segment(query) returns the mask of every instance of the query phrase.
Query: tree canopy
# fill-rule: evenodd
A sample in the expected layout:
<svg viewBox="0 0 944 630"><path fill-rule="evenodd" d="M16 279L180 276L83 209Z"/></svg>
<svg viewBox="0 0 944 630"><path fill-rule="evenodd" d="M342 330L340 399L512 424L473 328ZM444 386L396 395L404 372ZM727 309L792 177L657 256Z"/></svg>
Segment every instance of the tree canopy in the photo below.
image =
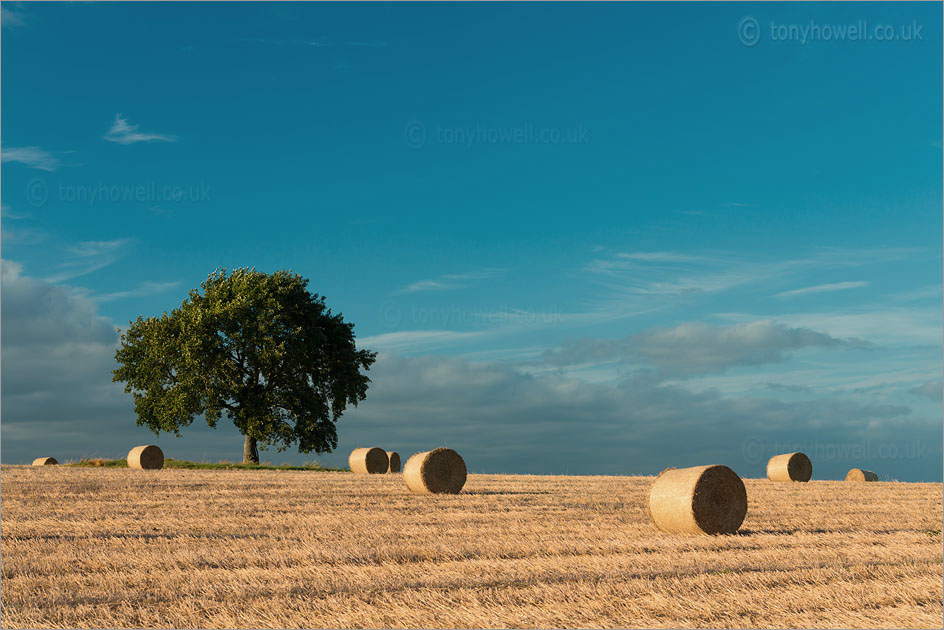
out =
<svg viewBox="0 0 944 630"><path fill-rule="evenodd" d="M299 452L328 453L337 446L336 423L348 406L364 400L370 379L363 373L375 362L376 353L357 349L352 324L344 321L341 314L333 314L322 297L307 290L308 280L286 270L268 274L244 268L227 273L226 269L214 271L179 307L158 317L138 317L121 335L113 381L125 383L125 391L133 395L138 425L180 436L180 430L202 414L212 428L225 413L245 437L244 461L258 463L257 445L282 451L297 442Z"/></svg>

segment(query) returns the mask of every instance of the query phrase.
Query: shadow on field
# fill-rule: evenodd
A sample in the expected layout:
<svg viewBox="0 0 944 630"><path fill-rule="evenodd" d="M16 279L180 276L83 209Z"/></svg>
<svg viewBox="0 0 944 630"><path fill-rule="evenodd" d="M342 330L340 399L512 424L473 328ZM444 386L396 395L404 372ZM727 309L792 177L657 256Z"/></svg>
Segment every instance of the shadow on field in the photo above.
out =
<svg viewBox="0 0 944 630"><path fill-rule="evenodd" d="M502 491L480 490L473 490L462 493L464 494L475 495L548 495L552 493L548 491Z"/></svg>
<svg viewBox="0 0 944 630"><path fill-rule="evenodd" d="M914 532L914 528L874 530L870 529L842 528L825 529L819 528L814 529L796 528L794 529L742 529L730 535L739 536L766 535L793 535L802 533L805 534L840 534L859 533L866 531L872 534L892 534Z"/></svg>
<svg viewBox="0 0 944 630"><path fill-rule="evenodd" d="M122 539L145 540L171 540L185 538L220 540L259 538L259 535L233 534L172 534L150 533L92 533L88 534L49 534L21 535L9 536L11 540L78 541L85 541L95 539Z"/></svg>

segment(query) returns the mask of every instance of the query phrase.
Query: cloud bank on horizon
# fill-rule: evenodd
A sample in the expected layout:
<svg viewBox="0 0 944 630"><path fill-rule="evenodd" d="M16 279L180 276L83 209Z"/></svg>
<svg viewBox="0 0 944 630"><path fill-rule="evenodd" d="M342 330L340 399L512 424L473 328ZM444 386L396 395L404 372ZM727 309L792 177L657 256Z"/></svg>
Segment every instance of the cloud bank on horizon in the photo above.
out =
<svg viewBox="0 0 944 630"><path fill-rule="evenodd" d="M822 6L837 22L866 14L875 23L920 20L927 33L923 42L857 46L738 42L735 28L741 13L800 19L803 7L700 5L672 18L673 38L659 32L672 8L636 5L548 6L539 30L526 6L488 7L387 7L375 16L354 6L187 5L4 5L2 197L2 462L25 463L36 457L123 456L132 444L157 441L169 456L210 460L239 458L242 440L229 422L212 431L198 417L179 439L136 427L130 398L111 379L119 328L135 317L172 309L216 267L290 268L311 279L311 287L355 324L360 345L380 352L366 401L340 419L338 452L327 455L263 452L263 459L343 464L350 448L374 442L407 453L446 443L461 451L473 472L653 474L666 467L725 462L742 475L762 476L768 456L801 449L814 459L814 478L840 478L854 465L900 480L940 480L942 465L941 14L941 6ZM53 115L52 89L85 93L67 116ZM598 45L564 49L543 34L560 27ZM476 46L469 24L489 29L489 47ZM588 132L580 142L568 142L565 131L579 125ZM130 79L155 90L124 91ZM115 77L95 71L115 63Z"/></svg>

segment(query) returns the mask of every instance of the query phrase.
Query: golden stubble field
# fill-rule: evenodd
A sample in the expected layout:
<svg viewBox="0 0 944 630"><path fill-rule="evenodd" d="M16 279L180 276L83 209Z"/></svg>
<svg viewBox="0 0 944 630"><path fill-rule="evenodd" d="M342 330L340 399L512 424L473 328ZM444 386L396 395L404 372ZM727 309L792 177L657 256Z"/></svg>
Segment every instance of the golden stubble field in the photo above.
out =
<svg viewBox="0 0 944 630"><path fill-rule="evenodd" d="M653 477L591 477L471 475L460 496L419 496L408 493L399 475L357 476L347 473L40 468L2 467L2 627L148 628L559 627L942 627L942 484L811 482L805 485L746 480L750 511L739 535L714 537L663 535L650 524L644 503Z"/></svg>

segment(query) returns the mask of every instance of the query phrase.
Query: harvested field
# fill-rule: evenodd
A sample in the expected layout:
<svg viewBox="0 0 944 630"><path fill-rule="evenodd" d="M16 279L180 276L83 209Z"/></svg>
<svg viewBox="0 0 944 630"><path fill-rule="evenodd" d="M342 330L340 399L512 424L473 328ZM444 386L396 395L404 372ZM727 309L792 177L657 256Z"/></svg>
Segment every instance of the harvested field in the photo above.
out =
<svg viewBox="0 0 944 630"><path fill-rule="evenodd" d="M235 627L942 627L942 488L940 484L812 482L801 484L745 479L750 507L739 535L715 537L662 534L648 520L645 501L653 477L589 477L470 475L460 495L412 495L399 475L361 476L337 472L88 468L2 467L2 627L226 628Z"/></svg>

